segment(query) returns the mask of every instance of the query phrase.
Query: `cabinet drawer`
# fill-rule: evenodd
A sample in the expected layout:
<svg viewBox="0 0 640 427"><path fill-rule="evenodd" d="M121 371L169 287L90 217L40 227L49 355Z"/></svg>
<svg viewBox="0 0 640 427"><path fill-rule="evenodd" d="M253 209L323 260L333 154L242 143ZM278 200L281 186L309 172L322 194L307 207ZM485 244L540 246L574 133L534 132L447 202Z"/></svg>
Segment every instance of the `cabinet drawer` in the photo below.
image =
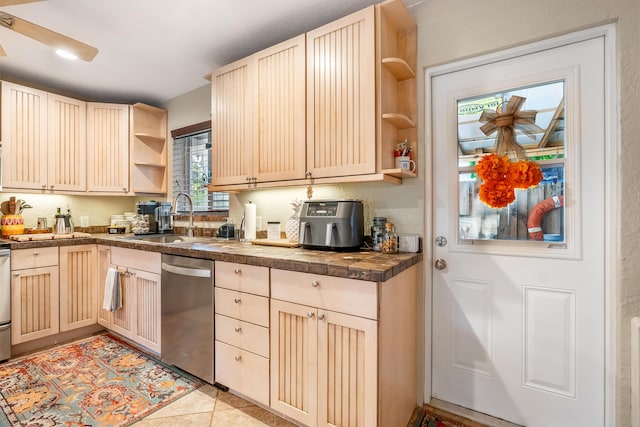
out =
<svg viewBox="0 0 640 427"><path fill-rule="evenodd" d="M153 273L161 274L161 254L158 252L149 252L145 251L111 246L111 263L115 265L136 269Z"/></svg>
<svg viewBox="0 0 640 427"><path fill-rule="evenodd" d="M277 299L325 309L377 320L377 283L374 282L326 276L283 270L271 269L271 297Z"/></svg>
<svg viewBox="0 0 640 427"><path fill-rule="evenodd" d="M215 262L215 286L227 289L239 291L269 297L269 268L236 263L220 262Z"/></svg>
<svg viewBox="0 0 640 427"><path fill-rule="evenodd" d="M58 265L58 247L49 247L45 248L22 249L11 251L11 269L15 270L41 267Z"/></svg>
<svg viewBox="0 0 640 427"><path fill-rule="evenodd" d="M215 341L215 381L243 394L265 405L269 406L269 359L265 358L218 341Z"/></svg>
<svg viewBox="0 0 640 427"><path fill-rule="evenodd" d="M232 318L216 314L215 317L215 339L239 348L269 358L269 329L264 327Z"/></svg>
<svg viewBox="0 0 640 427"><path fill-rule="evenodd" d="M215 313L223 315L255 324L267 327L269 326L269 309L268 298L229 290L215 287Z"/></svg>

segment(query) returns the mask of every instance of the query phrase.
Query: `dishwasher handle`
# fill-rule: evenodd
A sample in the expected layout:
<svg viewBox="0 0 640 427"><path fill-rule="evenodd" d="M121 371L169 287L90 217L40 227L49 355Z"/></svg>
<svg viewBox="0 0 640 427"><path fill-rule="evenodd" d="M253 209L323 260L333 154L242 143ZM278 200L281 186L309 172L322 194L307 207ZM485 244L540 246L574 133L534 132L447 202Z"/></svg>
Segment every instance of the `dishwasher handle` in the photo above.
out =
<svg viewBox="0 0 640 427"><path fill-rule="evenodd" d="M10 249L0 249L0 257L10 256Z"/></svg>
<svg viewBox="0 0 640 427"><path fill-rule="evenodd" d="M207 269L198 269L187 267L182 267L162 262L161 266L162 270L168 271L168 272L176 274L185 276L200 277L210 278L212 275L211 270Z"/></svg>

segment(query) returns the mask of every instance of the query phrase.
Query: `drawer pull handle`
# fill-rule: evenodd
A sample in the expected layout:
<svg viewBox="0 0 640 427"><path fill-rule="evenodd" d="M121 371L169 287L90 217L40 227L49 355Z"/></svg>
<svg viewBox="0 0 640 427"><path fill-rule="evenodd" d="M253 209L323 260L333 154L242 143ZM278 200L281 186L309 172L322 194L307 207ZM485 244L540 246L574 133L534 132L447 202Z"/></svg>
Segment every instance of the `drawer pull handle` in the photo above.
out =
<svg viewBox="0 0 640 427"><path fill-rule="evenodd" d="M241 360L241 356L236 356L234 357L236 361L240 361Z"/></svg>
<svg viewBox="0 0 640 427"><path fill-rule="evenodd" d="M234 302L238 304L242 301L241 300L240 298L234 298Z"/></svg>
<svg viewBox="0 0 640 427"><path fill-rule="evenodd" d="M240 327L235 327L234 329L236 333L237 333L241 332L242 328Z"/></svg>
<svg viewBox="0 0 640 427"><path fill-rule="evenodd" d="M313 312L307 312L307 317L310 318L314 317L315 313Z"/></svg>
<svg viewBox="0 0 640 427"><path fill-rule="evenodd" d="M241 270L237 268L235 269L234 270L234 274L238 275L239 274L241 273Z"/></svg>
<svg viewBox="0 0 640 427"><path fill-rule="evenodd" d="M318 287L319 285L319 281L315 280L314 279L311 283L312 287Z"/></svg>
<svg viewBox="0 0 640 427"><path fill-rule="evenodd" d="M325 318L325 314L323 313L319 313L318 315L318 319L320 320L324 320Z"/></svg>

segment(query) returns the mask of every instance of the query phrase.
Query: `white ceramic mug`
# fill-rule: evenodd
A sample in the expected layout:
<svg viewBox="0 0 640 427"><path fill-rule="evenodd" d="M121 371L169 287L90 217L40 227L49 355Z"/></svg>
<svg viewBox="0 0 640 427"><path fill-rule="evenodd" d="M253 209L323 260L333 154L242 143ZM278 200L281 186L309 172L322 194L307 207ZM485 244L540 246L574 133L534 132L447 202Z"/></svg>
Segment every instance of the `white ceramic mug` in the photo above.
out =
<svg viewBox="0 0 640 427"><path fill-rule="evenodd" d="M401 170L406 171L415 172L416 166L414 161L410 160L410 156L397 156L399 157L395 157L395 164L396 168L403 169Z"/></svg>

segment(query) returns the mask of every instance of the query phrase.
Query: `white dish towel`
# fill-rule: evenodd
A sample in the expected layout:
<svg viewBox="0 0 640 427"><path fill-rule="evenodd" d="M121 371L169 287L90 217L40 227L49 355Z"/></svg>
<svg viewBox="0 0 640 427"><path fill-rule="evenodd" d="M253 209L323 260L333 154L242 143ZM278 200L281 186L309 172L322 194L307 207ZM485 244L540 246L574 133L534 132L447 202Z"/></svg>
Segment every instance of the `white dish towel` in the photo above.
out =
<svg viewBox="0 0 640 427"><path fill-rule="evenodd" d="M122 295L120 279L120 275L117 269L109 268L106 276L104 289L103 304L103 309L114 312L122 307Z"/></svg>

